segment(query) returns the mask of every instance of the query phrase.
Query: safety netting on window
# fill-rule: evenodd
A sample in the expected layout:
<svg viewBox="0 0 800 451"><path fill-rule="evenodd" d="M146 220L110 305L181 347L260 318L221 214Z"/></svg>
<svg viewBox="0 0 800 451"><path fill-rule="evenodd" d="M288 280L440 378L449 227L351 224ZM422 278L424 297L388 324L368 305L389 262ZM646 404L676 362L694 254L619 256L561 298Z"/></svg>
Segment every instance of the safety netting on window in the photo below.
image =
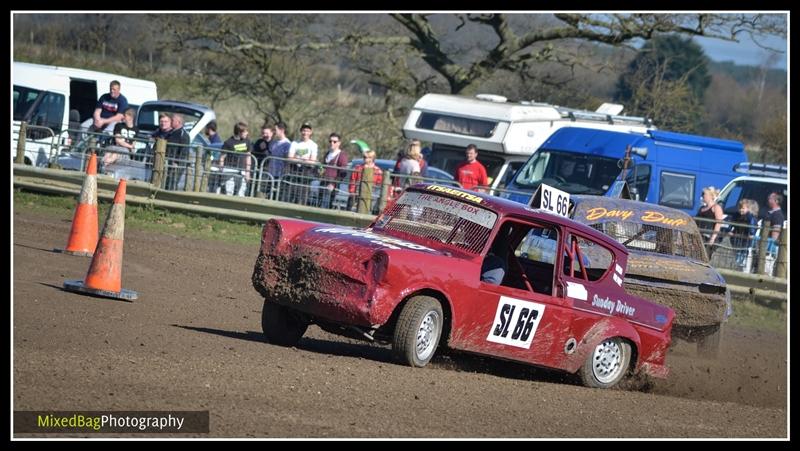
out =
<svg viewBox="0 0 800 451"><path fill-rule="evenodd" d="M409 191L404 193L392 206L388 207L380 217L373 228L377 231L395 232L411 237L418 237L455 246L473 253L480 253L485 245L497 219L497 214L467 201L461 201L434 194Z"/></svg>
<svg viewBox="0 0 800 451"><path fill-rule="evenodd" d="M655 225L626 222L609 221L594 224L590 226L611 237L631 250L635 250L667 255L683 256L700 261L708 261L699 235L689 233L682 231Z"/></svg>

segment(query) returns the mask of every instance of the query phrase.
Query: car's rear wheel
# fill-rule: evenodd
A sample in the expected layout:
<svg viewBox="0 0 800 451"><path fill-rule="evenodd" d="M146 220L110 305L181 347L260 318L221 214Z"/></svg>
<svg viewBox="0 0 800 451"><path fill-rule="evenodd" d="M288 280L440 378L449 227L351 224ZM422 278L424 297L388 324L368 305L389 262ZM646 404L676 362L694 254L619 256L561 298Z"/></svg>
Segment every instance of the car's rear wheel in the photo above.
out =
<svg viewBox="0 0 800 451"><path fill-rule="evenodd" d="M308 321L288 308L265 300L262 312L262 329L265 336L270 343L285 346L295 346L307 329L308 325Z"/></svg>
<svg viewBox="0 0 800 451"><path fill-rule="evenodd" d="M616 386L627 374L631 358L631 347L629 343L618 337L612 337L603 341L596 346L589 355L579 371L579 374L584 385L588 387L599 388L610 388Z"/></svg>
<svg viewBox="0 0 800 451"><path fill-rule="evenodd" d="M398 318L393 337L393 350L398 359L405 364L415 367L423 367L430 361L435 352L442 333L444 317L441 305L436 299L426 296L417 296L410 299L404 306Z"/></svg>

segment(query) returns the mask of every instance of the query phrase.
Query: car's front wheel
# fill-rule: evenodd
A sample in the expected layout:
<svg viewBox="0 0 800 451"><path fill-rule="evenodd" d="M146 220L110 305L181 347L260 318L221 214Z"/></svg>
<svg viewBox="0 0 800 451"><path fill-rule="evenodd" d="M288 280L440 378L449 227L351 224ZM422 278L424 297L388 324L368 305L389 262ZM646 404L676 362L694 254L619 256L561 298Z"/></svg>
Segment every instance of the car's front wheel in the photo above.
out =
<svg viewBox="0 0 800 451"><path fill-rule="evenodd" d="M305 332L308 326L308 321L288 308L265 300L262 312L262 329L265 336L270 343L285 346L294 346L298 342Z"/></svg>
<svg viewBox="0 0 800 451"><path fill-rule="evenodd" d="M588 387L599 388L610 388L616 386L623 378L627 374L631 358L631 347L629 343L618 337L612 337L603 341L596 346L589 355L579 371L579 374L584 385Z"/></svg>
<svg viewBox="0 0 800 451"><path fill-rule="evenodd" d="M393 351L401 362L414 367L423 367L430 361L435 352L442 333L444 317L441 305L435 298L424 296L417 296L410 299L404 306L398 318L393 337Z"/></svg>

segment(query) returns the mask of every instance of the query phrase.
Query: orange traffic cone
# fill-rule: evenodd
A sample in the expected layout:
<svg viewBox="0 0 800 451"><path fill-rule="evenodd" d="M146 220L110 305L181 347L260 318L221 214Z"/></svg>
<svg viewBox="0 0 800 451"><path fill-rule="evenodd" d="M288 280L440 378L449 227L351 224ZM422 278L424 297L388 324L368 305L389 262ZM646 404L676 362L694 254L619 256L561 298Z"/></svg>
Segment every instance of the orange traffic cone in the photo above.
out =
<svg viewBox="0 0 800 451"><path fill-rule="evenodd" d="M89 160L77 207L75 211L68 243L65 249L57 248L53 251L74 255L91 257L95 250L98 238L97 179L97 160L96 155L92 153Z"/></svg>
<svg viewBox="0 0 800 451"><path fill-rule="evenodd" d="M123 251L126 184L126 179L121 179L118 186L111 209L109 211L97 248L86 277L84 281L76 280L69 280L64 282L64 287L67 291L71 291L90 294L117 299L134 300L139 296L136 292L121 288L121 275Z"/></svg>

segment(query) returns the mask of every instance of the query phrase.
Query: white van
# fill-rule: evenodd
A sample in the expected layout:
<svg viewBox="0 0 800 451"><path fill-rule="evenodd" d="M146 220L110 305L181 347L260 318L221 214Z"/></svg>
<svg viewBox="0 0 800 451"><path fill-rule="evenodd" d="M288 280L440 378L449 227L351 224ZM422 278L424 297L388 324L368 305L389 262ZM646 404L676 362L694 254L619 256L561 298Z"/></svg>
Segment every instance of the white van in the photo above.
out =
<svg viewBox="0 0 800 451"><path fill-rule="evenodd" d="M739 163L732 170L746 175L737 177L730 181L721 191L717 200L722 206L726 217L735 215L738 211L738 202L743 199L755 200L759 206L759 218L763 218L768 211L767 198L771 193L776 192L783 195L781 208L786 218L788 215L788 167L781 165L754 163Z"/></svg>
<svg viewBox="0 0 800 451"><path fill-rule="evenodd" d="M464 152L467 145L471 143L477 145L479 152L479 161L486 167L492 188L503 188L514 174L552 133L561 127L574 126L629 132L643 133L655 128L649 120L643 118L618 115L624 107L614 104L604 104L595 112L561 107L543 103L526 102L516 103L508 102L504 96L480 94L473 98L454 95L426 94L417 101L409 114L403 129L404 137L431 143L431 153L427 160L429 165L453 173L458 163L465 159Z"/></svg>
<svg viewBox="0 0 800 451"><path fill-rule="evenodd" d="M128 100L129 106L137 109L143 102L158 99L156 84L151 81L126 77L114 74L71 68L18 62L14 62L12 75L13 93L13 122L12 159L16 158L18 133L21 120L31 125L26 135L25 163L40 166L46 166L60 145L68 145L70 138L67 129L80 129L80 123L92 118L98 98L103 94L109 92L110 81L116 80L120 82L122 95Z"/></svg>

